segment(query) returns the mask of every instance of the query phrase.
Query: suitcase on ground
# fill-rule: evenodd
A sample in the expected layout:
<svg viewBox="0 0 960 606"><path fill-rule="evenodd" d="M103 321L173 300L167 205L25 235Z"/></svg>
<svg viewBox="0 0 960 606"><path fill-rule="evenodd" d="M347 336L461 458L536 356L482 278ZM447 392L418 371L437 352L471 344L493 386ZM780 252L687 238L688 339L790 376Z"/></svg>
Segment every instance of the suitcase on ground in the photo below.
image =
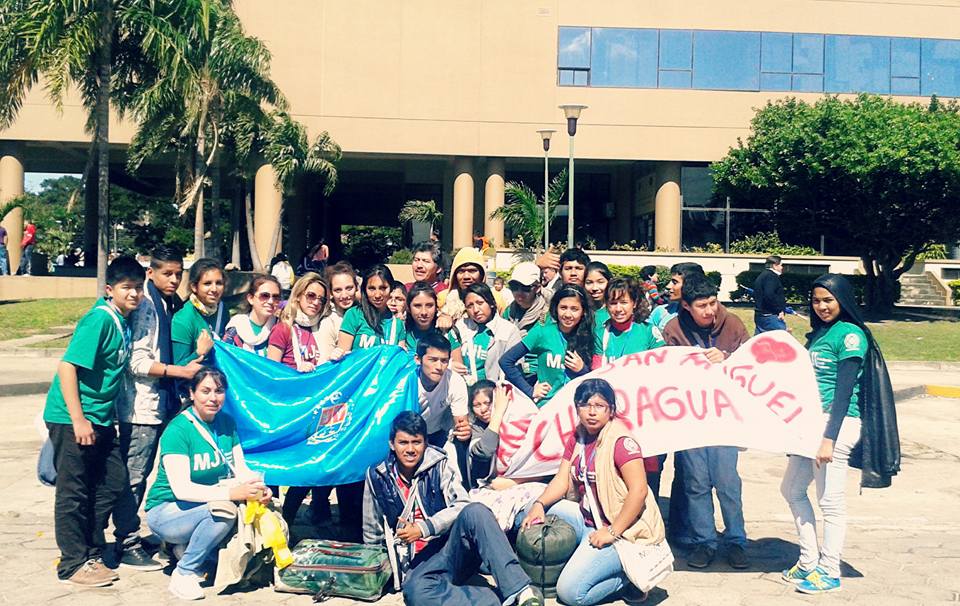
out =
<svg viewBox="0 0 960 606"><path fill-rule="evenodd" d="M380 598L392 572L385 547L325 540L308 540L298 543L292 551L295 562L278 572L275 587L277 591L314 594L324 597L335 596L367 601L375 601Z"/></svg>

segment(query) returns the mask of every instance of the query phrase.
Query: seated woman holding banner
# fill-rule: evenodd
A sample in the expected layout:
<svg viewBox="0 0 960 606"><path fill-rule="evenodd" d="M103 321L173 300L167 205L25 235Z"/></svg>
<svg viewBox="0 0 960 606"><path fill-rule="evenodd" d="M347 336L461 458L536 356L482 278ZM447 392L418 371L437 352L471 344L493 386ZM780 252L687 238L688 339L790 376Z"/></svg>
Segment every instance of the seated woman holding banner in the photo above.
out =
<svg viewBox="0 0 960 606"><path fill-rule="evenodd" d="M524 529L543 522L547 513L555 514L575 528L579 545L562 571L557 584L557 600L569 606L592 606L625 589L624 599L631 601L638 599L672 570L672 557L664 537L664 525L653 494L648 490L641 448L625 425L617 419L615 394L610 384L602 379L585 379L575 390L574 401L579 419L578 427L566 446L558 472L539 498L532 503L522 524ZM576 486L580 504L564 499L572 483Z"/></svg>
<svg viewBox="0 0 960 606"><path fill-rule="evenodd" d="M169 590L178 598L191 600L204 598L201 586L204 562L214 555L220 544L236 527L237 503L253 500L268 503L273 495L254 471L247 467L233 420L221 412L228 380L219 369L204 367L193 376L189 392L192 405L172 420L160 439L160 462L156 480L149 490L146 501L147 521L151 531L164 541L175 546L174 551L180 554L177 566L171 575Z"/></svg>

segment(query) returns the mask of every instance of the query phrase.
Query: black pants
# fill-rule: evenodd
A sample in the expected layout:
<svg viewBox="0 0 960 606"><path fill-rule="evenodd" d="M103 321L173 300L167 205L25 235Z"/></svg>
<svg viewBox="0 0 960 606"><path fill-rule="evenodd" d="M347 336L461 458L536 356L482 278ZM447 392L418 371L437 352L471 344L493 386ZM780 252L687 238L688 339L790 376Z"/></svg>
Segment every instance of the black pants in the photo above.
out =
<svg viewBox="0 0 960 606"><path fill-rule="evenodd" d="M404 580L402 589L405 603L412 606L500 606L505 599L519 592L532 583L529 577L523 570L509 542L490 510L482 504L472 503L464 508L449 531L446 542L439 551L421 563L417 564ZM493 576L497 587L496 591L488 587L461 585L480 571L481 567Z"/></svg>
<svg viewBox="0 0 960 606"><path fill-rule="evenodd" d="M57 571L59 579L67 579L88 560L101 557L105 543L104 530L119 495L128 485L128 474L120 453L118 436L113 426L93 425L96 439L92 446L81 446L76 443L72 425L66 424L48 423L49 436L54 448L57 473L54 514L56 543L62 554Z"/></svg>

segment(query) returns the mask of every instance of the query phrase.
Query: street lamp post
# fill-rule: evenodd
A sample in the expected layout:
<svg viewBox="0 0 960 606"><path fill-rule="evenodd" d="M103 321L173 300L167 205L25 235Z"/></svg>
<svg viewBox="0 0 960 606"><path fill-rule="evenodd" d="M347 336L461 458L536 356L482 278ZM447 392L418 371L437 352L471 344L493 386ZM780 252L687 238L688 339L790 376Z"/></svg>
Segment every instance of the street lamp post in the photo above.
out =
<svg viewBox="0 0 960 606"><path fill-rule="evenodd" d="M556 131L552 129L543 129L536 131L541 135L544 153L544 252L549 248L549 166L548 168L550 141L552 136Z"/></svg>
<svg viewBox="0 0 960 606"><path fill-rule="evenodd" d="M567 243L568 248L574 247L574 139L576 132L577 122L583 109L588 107L584 105L566 104L558 107L564 112L567 123L567 130L569 137L568 185L568 220Z"/></svg>

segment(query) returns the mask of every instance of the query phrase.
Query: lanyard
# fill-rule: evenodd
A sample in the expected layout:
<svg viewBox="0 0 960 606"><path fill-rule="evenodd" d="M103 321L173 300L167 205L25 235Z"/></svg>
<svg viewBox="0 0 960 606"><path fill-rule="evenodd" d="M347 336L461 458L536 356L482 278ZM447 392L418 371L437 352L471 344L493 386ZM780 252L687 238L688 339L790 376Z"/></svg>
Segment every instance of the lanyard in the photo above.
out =
<svg viewBox="0 0 960 606"><path fill-rule="evenodd" d="M396 335L396 329L397 319L395 316L391 318L391 323L390 336L386 343L386 344L393 345L397 343L395 343Z"/></svg>
<svg viewBox="0 0 960 606"><path fill-rule="evenodd" d="M97 307L97 308L105 311L110 315L122 337L123 345L123 350L121 356L121 363L125 363L131 352L132 332L128 324L124 323L121 319L119 312L112 303L108 303Z"/></svg>
<svg viewBox="0 0 960 606"><path fill-rule="evenodd" d="M472 379L472 384L477 382L479 379L478 367L479 347L476 343L476 337L483 331L487 331L486 325L482 326L478 326L478 330L471 335L464 344L464 348L467 353L467 360L470 366L469 372ZM491 345L494 338L491 333ZM487 351L490 349L488 345Z"/></svg>
<svg viewBox="0 0 960 606"><path fill-rule="evenodd" d="M213 447L227 466L232 474L236 477L236 470L234 466L224 453L204 423L201 422L188 407L183 413L186 417L194 426L203 439L211 446Z"/></svg>

